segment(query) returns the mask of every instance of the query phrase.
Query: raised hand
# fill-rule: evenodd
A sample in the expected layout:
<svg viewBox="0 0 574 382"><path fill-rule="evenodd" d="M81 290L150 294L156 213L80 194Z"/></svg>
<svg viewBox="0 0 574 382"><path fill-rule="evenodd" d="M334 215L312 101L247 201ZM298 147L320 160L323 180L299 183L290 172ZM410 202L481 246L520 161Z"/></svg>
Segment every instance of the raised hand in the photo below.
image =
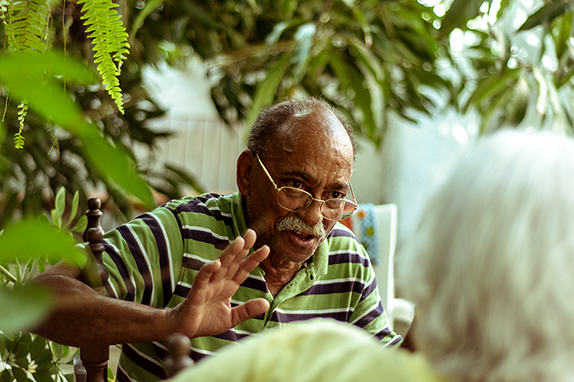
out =
<svg viewBox="0 0 574 382"><path fill-rule="evenodd" d="M256 241L256 234L253 230L249 229L243 238L238 238L234 241L223 251L218 260L204 265L198 273L185 301L176 307L165 312L171 332L180 332L192 338L220 334L246 320L264 313L270 308L267 300L260 298L251 300L242 305L232 308L230 302L231 298L253 269L269 255L269 248L264 246L253 252L250 256L246 258L247 254Z"/></svg>

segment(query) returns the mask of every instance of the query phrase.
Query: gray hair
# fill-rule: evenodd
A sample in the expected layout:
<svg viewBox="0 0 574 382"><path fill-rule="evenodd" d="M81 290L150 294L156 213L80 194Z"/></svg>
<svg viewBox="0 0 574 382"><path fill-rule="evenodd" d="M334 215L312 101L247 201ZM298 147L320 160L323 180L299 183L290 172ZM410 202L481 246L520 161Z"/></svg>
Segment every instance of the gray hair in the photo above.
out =
<svg viewBox="0 0 574 382"><path fill-rule="evenodd" d="M293 119L303 117L317 111L326 110L334 114L345 128L351 142L353 150L353 158L355 159L357 148L356 139L352 128L340 112L325 101L314 97L307 97L305 98L288 99L269 107L263 109L259 114L254 123L249 136L247 146L249 150L264 157L266 149L270 140L275 134L279 128L288 123Z"/></svg>
<svg viewBox="0 0 574 382"><path fill-rule="evenodd" d="M418 348L425 353L437 370L454 381L480 382L519 381L571 381L574 374L574 303L574 174L574 140L548 132L502 131L479 141L475 149L456 163L446 180L429 201L418 228L397 257L397 281L407 297L417 305L417 322L414 328L414 339Z"/></svg>

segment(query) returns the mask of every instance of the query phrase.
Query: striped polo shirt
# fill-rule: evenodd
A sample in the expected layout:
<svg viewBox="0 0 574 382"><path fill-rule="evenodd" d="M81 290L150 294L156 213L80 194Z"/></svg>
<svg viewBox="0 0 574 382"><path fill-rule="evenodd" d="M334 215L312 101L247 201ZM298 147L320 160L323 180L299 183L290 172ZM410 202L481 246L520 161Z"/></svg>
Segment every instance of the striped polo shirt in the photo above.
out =
<svg viewBox="0 0 574 382"><path fill-rule="evenodd" d="M245 234L247 227L240 193L226 195L207 194L171 201L107 233L103 243L105 248L104 261L110 273L106 289L109 296L161 308L174 307L184 300L201 266L216 259L232 240ZM348 228L338 222L331 233L319 246L308 265L300 270L275 298L268 290L264 271L259 267L253 270L231 299L232 307L255 298L264 298L270 302L270 309L264 314L246 321L219 335L192 339L192 358L196 361L212 354L221 347L263 330L313 318L328 318L353 324L373 334L385 346L397 345L403 339L389 329L387 316L381 303L374 274L367 253ZM118 381L153 381L166 378L161 361L168 353L164 342L156 341L151 343L124 344L117 374Z"/></svg>

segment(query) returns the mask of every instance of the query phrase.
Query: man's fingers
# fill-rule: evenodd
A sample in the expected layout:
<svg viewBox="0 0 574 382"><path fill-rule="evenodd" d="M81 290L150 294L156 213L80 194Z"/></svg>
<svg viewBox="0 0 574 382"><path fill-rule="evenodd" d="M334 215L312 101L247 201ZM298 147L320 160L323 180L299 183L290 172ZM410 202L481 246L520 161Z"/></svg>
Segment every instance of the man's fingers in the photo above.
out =
<svg viewBox="0 0 574 382"><path fill-rule="evenodd" d="M233 327L244 321L248 319L253 318L265 313L269 309L270 305L268 301L262 298L258 298L256 299L250 300L243 304L239 306L234 307L231 311L232 317L231 316L232 327Z"/></svg>
<svg viewBox="0 0 574 382"><path fill-rule="evenodd" d="M250 229L249 228L243 237L245 241L245 248L249 249L252 248L255 243L257 236L254 230Z"/></svg>
<svg viewBox="0 0 574 382"><path fill-rule="evenodd" d="M207 263L202 266L196 276L193 285L196 290L200 290L207 287L213 274L217 272L221 267L221 262L219 259L209 263Z"/></svg>
<svg viewBox="0 0 574 382"><path fill-rule="evenodd" d="M250 228L244 236L244 245L240 252L235 257L232 263L227 267L227 271L225 277L228 279L233 279L238 269L241 265L247 255L255 243L256 239L256 233L252 230Z"/></svg>
<svg viewBox="0 0 574 382"><path fill-rule="evenodd" d="M252 253L249 257L243 260L234 275L232 280L240 284L246 279L250 272L258 266L260 262L264 260L269 255L270 251L268 246L265 245L260 248Z"/></svg>
<svg viewBox="0 0 574 382"><path fill-rule="evenodd" d="M217 282L223 279L226 275L230 266L239 258L241 259L247 255L243 253L245 244L245 239L238 237L225 248L219 258L222 265L220 270L211 276L211 282Z"/></svg>

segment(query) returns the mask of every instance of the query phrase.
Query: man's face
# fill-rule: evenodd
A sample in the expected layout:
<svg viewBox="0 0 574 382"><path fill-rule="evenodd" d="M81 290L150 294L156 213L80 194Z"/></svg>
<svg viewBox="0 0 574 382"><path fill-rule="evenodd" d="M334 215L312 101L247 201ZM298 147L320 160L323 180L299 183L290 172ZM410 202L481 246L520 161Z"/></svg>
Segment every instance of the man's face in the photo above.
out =
<svg viewBox="0 0 574 382"><path fill-rule="evenodd" d="M303 189L318 199L326 199L336 197L341 193L350 197L349 183L353 164L352 146L346 132L334 115L329 112L305 116L283 128L273 138L264 158L261 159L278 187L289 186ZM246 198L248 224L257 232L259 244L267 244L271 249L271 256L280 261L302 262L312 256L319 245L334 227L336 221L326 219L322 216L320 203L314 202L308 209L298 212L287 211L277 203L277 191L260 165L253 167L252 182L249 194Z"/></svg>

